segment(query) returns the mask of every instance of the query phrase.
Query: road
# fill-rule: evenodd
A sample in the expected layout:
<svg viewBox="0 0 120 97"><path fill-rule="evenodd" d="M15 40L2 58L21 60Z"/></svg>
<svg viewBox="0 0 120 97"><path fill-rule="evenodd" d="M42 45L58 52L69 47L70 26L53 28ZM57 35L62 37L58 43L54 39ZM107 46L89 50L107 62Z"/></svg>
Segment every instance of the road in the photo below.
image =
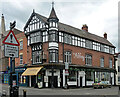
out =
<svg viewBox="0 0 120 97"><path fill-rule="evenodd" d="M20 87L19 90L19 95L23 95L23 90L26 90L27 95L81 95L80 97L83 95L88 95L89 97L93 97L93 95L96 95L98 97L107 97L107 95L109 95L108 97L119 97L118 94L118 90L120 95L120 93L119 88L116 86L112 86L114 87L101 89L86 88L69 89L64 90L66 89L56 88L58 89L54 88L56 89L45 88L41 89L35 88L31 87L33 88L25 87ZM9 93L9 86L7 85L2 85L0 84L2 87L2 92L4 89L7 93L8 95Z"/></svg>

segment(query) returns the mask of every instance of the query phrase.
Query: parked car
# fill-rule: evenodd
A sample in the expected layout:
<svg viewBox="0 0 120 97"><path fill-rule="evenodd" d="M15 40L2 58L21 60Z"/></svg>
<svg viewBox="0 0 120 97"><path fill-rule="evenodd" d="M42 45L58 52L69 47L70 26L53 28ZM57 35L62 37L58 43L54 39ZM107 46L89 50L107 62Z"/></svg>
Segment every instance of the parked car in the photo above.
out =
<svg viewBox="0 0 120 97"><path fill-rule="evenodd" d="M93 86L93 88L104 88L109 87L110 89L111 85L108 81L99 81L101 82L97 82L92 84Z"/></svg>

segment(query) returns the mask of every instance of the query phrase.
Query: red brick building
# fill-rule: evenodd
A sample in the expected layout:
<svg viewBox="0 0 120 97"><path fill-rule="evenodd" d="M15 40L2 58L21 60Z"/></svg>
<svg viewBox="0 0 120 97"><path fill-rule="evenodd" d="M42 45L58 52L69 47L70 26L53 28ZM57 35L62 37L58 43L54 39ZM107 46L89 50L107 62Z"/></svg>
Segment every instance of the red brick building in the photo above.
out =
<svg viewBox="0 0 120 97"><path fill-rule="evenodd" d="M87 25L83 25L82 29L79 29L66 24L60 23L55 11L53 6L49 17L47 18L37 13L33 10L33 12L29 18L24 28L24 34L18 34L17 37L20 42L20 46L23 45L23 49L19 49L19 56L20 56L16 61L16 66L21 66L25 64L26 70L19 76L24 77L23 81L24 79L28 79L28 86L34 86L36 83L41 82L41 87L63 87L67 84L70 86L82 87L86 86L90 86L96 81L100 81L102 80L107 81L113 85L114 85L115 81L114 74L115 71L114 66L114 58L115 48L107 39L107 35L105 32L103 37L93 34L88 31L88 27ZM67 64L68 66L70 68L67 68ZM66 68L67 70L64 69Z"/></svg>

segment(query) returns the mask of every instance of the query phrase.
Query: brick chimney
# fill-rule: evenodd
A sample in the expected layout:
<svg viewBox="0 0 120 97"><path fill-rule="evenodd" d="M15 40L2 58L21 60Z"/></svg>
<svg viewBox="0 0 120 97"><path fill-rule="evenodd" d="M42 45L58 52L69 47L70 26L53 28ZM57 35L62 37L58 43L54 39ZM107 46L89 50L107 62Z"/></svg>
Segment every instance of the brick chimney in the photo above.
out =
<svg viewBox="0 0 120 97"><path fill-rule="evenodd" d="M82 30L88 32L88 27L85 23L82 28Z"/></svg>
<svg viewBox="0 0 120 97"><path fill-rule="evenodd" d="M104 38L108 39L107 38L107 33L105 32L104 34Z"/></svg>

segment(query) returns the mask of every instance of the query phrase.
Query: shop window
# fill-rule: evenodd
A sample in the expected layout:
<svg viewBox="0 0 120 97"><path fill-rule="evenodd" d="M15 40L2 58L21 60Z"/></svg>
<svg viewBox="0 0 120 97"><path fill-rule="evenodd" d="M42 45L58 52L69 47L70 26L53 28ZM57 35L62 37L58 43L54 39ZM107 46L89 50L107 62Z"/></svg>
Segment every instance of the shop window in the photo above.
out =
<svg viewBox="0 0 120 97"><path fill-rule="evenodd" d="M25 84L26 82L26 76L22 76L22 74L19 74L19 83L21 84Z"/></svg>
<svg viewBox="0 0 120 97"><path fill-rule="evenodd" d="M56 63L58 63L58 50L49 50L49 60L50 64L51 62Z"/></svg>
<svg viewBox="0 0 120 97"><path fill-rule="evenodd" d="M92 66L92 55L86 54L85 57L85 64L91 66Z"/></svg>
<svg viewBox="0 0 120 97"><path fill-rule="evenodd" d="M95 81L98 82L101 80L100 77L100 72L96 72L96 77Z"/></svg>
<svg viewBox="0 0 120 97"><path fill-rule="evenodd" d="M23 54L21 54L20 57L20 64L23 64Z"/></svg>
<svg viewBox="0 0 120 97"><path fill-rule="evenodd" d="M87 71L86 74L86 81L94 81L94 73L90 71Z"/></svg>
<svg viewBox="0 0 120 97"><path fill-rule="evenodd" d="M71 64L72 55L70 51L66 51L64 55L65 57L65 62Z"/></svg>
<svg viewBox="0 0 120 97"><path fill-rule="evenodd" d="M24 49L23 48L23 41L20 41L20 50Z"/></svg>
<svg viewBox="0 0 120 97"><path fill-rule="evenodd" d="M71 81L76 81L76 75L75 71L69 71L69 73L68 80Z"/></svg>
<svg viewBox="0 0 120 97"><path fill-rule="evenodd" d="M94 81L94 72L88 71L86 73L86 81Z"/></svg>
<svg viewBox="0 0 120 97"><path fill-rule="evenodd" d="M118 82L120 83L120 75L118 78Z"/></svg>
<svg viewBox="0 0 120 97"><path fill-rule="evenodd" d="M120 72L120 66L118 66L118 72Z"/></svg>
<svg viewBox="0 0 120 97"><path fill-rule="evenodd" d="M104 57L100 58L100 66L103 67L104 67Z"/></svg>

